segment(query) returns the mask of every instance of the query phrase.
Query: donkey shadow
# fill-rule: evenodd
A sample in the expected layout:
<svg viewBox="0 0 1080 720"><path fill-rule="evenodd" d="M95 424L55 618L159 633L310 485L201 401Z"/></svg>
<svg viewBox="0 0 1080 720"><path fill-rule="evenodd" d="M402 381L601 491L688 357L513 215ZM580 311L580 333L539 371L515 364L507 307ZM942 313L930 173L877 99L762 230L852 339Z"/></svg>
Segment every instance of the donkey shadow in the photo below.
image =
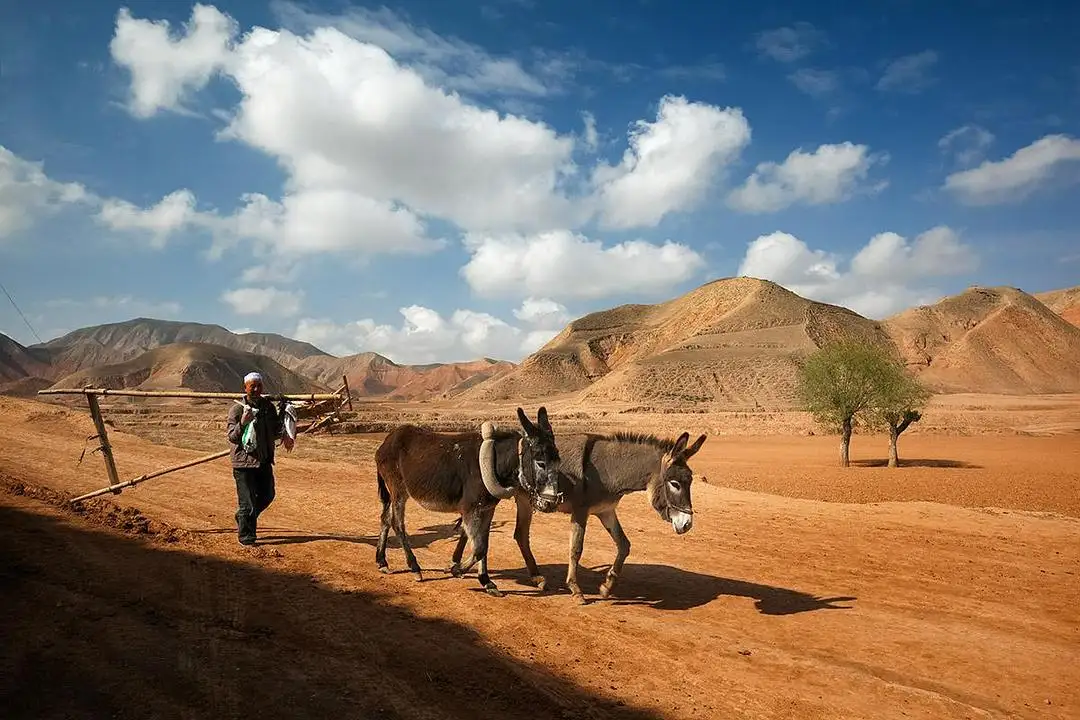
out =
<svg viewBox="0 0 1080 720"><path fill-rule="evenodd" d="M606 599L598 597L599 587L609 566L603 565L591 568L579 567L578 582L590 603L608 603L613 605L646 606L656 610L673 611L686 610L705 605L723 596L751 598L758 612L765 615L786 615L823 610L840 610L853 609L848 605L836 605L857 600L854 596L822 597L796 590L698 573L664 565L627 563L624 567L611 596ZM564 581L566 564L540 566L541 572L547 577L549 590L557 588L565 591ZM520 584L525 584L526 571L522 569L499 573L498 577L518 580Z"/></svg>
<svg viewBox="0 0 1080 720"><path fill-rule="evenodd" d="M300 544L321 541L332 541L367 545L376 548L378 541L378 535L354 535L334 533L324 533L275 527L260 528L260 535L256 544L260 546ZM457 537L458 533L454 522L408 530L408 537L413 548L425 548L438 541ZM193 534L224 534L237 532L235 527L192 530ZM387 548L401 548L401 543L392 530L387 541Z"/></svg>

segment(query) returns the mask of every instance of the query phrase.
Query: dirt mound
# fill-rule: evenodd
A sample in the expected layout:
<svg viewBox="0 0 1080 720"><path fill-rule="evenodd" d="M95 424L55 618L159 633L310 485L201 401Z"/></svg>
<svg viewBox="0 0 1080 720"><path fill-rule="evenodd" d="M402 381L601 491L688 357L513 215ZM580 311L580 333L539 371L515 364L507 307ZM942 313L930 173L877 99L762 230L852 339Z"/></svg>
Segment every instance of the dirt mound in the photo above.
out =
<svg viewBox="0 0 1080 720"><path fill-rule="evenodd" d="M203 343L175 343L150 350L127 362L99 366L63 377L55 383L54 387L76 388L90 386L114 389L169 390L181 389L202 392L234 392L243 388L243 376L254 370L262 373L267 393L290 393L327 392L327 389L288 369L271 359L261 355Z"/></svg>
<svg viewBox="0 0 1080 720"><path fill-rule="evenodd" d="M1047 306L1054 312L1073 325L1080 326L1080 286L1076 287L1034 294L1034 297Z"/></svg>
<svg viewBox="0 0 1080 720"><path fill-rule="evenodd" d="M310 357L331 357L313 345L274 334L258 333L234 333L219 325L138 318L129 321L100 325L79 329L61 337L31 348L48 360L50 366L48 377L56 378L90 368L133 360L148 351L162 346L180 343L189 343L213 345L233 350L262 355L290 368L302 359Z"/></svg>
<svg viewBox="0 0 1080 720"><path fill-rule="evenodd" d="M741 277L713 281L671 301L654 305L627 305L588 315L575 321L523 363L519 369L461 394L469 400L500 400L521 397L537 398L579 390L581 400L688 403L714 401L752 405L791 402L797 358L832 339L856 337L892 347L880 325L847 309L807 300L772 282Z"/></svg>
<svg viewBox="0 0 1080 720"><path fill-rule="evenodd" d="M908 365L928 387L937 392L971 392L1003 394L1067 393L1080 391L1080 330L1030 295L1012 287L974 287L961 294L947 298L934 305L914 308L887 319L885 325Z"/></svg>
<svg viewBox="0 0 1080 720"><path fill-rule="evenodd" d="M512 363L484 358L470 362L423 365L400 365L377 353L363 353L342 358L328 357L310 357L294 365L295 371L327 386L339 386L343 375L348 379L351 391L357 396L384 396L389 399L414 400L430 398L453 392L464 384L480 382L515 367Z"/></svg>

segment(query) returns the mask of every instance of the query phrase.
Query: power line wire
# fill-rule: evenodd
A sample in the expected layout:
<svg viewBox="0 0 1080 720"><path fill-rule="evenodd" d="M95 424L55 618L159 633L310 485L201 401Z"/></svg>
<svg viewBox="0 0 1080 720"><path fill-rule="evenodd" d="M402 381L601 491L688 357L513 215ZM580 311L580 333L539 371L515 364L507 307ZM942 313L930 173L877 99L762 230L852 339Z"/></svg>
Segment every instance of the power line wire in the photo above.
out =
<svg viewBox="0 0 1080 720"><path fill-rule="evenodd" d="M39 335L25 316L5 287L0 282L0 290L2 290L26 325L37 340L39 344L43 342Z"/></svg>

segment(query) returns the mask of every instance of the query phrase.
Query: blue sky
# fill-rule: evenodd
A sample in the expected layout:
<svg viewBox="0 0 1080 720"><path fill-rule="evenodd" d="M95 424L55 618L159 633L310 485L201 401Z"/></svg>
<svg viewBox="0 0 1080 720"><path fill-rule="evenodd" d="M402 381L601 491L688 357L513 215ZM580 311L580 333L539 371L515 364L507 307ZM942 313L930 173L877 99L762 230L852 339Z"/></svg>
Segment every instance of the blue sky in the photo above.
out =
<svg viewBox="0 0 1080 720"><path fill-rule="evenodd" d="M517 360L552 337L570 318L617 304L666 300L717 277L745 274L772 279L807 297L843 304L875 319L974 285L1011 285L1033 292L1080 284L1077 190L1080 173L1080 58L1074 36L1080 9L1068 3L993 3L994 12L917 0L797 5L511 0L401 2L396 4L222 2L198 7L180 2L90 3L54 0L29 8L6 3L0 19L0 279L43 340L84 325L150 316L288 334L337 353L375 350L403 362L463 360L485 355ZM28 344L37 339L5 297L0 299L0 331Z"/></svg>

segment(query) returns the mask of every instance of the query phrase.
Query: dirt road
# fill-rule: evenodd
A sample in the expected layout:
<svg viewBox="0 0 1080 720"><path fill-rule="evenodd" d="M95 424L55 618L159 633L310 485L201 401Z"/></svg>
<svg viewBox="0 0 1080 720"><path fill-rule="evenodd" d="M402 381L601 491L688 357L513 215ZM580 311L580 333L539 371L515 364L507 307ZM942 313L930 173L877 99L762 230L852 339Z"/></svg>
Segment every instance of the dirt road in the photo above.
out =
<svg viewBox="0 0 1080 720"><path fill-rule="evenodd" d="M600 601L595 592L614 549L598 522L588 525L581 580L591 604L577 607L562 588L569 528L564 515L535 519L532 546L550 582L546 594L529 587L513 537L512 505L496 512L491 562L506 598L482 594L474 576L456 580L442 572L452 551L451 518L408 506L407 525L429 580L417 584L407 572L383 577L373 563L378 510L370 460L375 439L349 439L356 462L333 458L326 441L311 438L279 463L278 498L261 523L261 546L244 549L233 540L234 489L225 463L216 462L147 484L108 500L142 515L99 511L76 515L18 490L23 483L75 494L106 484L98 456L74 464L91 428L85 414L0 398L9 426L0 461L5 613L0 704L19 717L238 716L271 709L275 716L365 717L966 718L1068 718L1080 715L1080 521L1073 512L1078 438L965 438L945 453L932 437L905 444L910 458L949 460L952 467L830 469L832 440L772 438L770 447L730 437L703 450L694 468L711 481L694 484L695 529L677 538L639 496L628 496L619 511L634 547L613 599ZM124 478L198 455L116 432L113 440ZM405 569L394 541L388 554L392 569ZM126 533L103 524L134 525Z"/></svg>

